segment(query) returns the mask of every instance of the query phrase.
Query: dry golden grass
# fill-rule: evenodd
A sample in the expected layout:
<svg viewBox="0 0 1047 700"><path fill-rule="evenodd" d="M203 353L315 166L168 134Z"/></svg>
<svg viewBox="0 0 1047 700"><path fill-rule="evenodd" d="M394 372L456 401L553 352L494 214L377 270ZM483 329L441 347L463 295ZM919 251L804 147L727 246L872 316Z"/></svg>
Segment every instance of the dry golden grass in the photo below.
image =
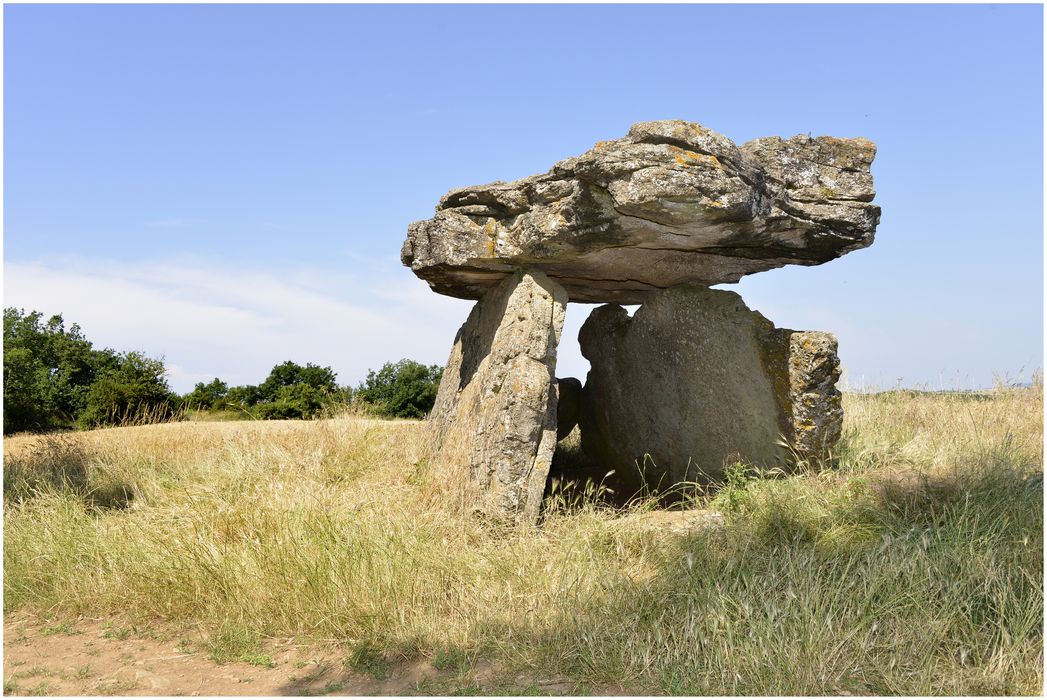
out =
<svg viewBox="0 0 1047 700"><path fill-rule="evenodd" d="M194 422L5 439L4 611L25 610L58 618L82 614L193 624L207 629L216 659L241 656L266 635L338 640L354 664L419 657L489 658L514 669L538 669L586 684L620 683L636 691L684 694L1039 694L1042 688L1043 548L1042 387L977 395L900 393L846 396L846 432L837 469L768 480L740 467L701 503L724 511L725 527L679 535L639 526L636 518L596 506L554 510L538 528L502 529L466 515L443 497L445 482L425 465L420 423L375 421L352 416L312 422Z"/></svg>

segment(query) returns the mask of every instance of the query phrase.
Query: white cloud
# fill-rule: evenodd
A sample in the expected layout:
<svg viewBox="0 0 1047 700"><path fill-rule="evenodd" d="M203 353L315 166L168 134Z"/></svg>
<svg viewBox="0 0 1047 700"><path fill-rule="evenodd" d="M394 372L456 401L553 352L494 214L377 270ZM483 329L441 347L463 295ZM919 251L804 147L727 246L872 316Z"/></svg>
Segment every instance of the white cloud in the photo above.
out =
<svg viewBox="0 0 1047 700"><path fill-rule="evenodd" d="M259 383L276 363L288 360L332 366L342 384L356 384L369 369L405 357L429 364L445 363L455 334L473 303L437 295L392 257L372 258L355 254L338 256L342 268L283 265L278 272L231 262L185 258L129 262L71 257L5 261L4 305L63 315L67 323L77 322L96 346L139 351L165 359L172 388L183 391L217 376L232 384ZM753 285L742 296L781 327L827 329L837 334L849 385L888 387L898 383L950 388L992 385L992 367L1013 375L1042 365L1041 346L1007 339L1014 335L1005 314L967 321L902 308L880 309L875 299L864 299L842 286L810 302L812 291L802 287L793 290ZM578 350L577 332L594 305L570 304L558 354L557 375L585 378L589 366Z"/></svg>
<svg viewBox="0 0 1047 700"><path fill-rule="evenodd" d="M165 358L172 388L185 392L195 383L217 376L233 384L258 383L274 365L287 359L333 366L342 384L354 383L386 361L407 357L426 363L444 363L457 329L467 314L471 303L435 295L407 270L381 261L358 267L362 274L301 267L280 273L200 260L119 262L114 260L57 258L42 261L5 261L4 305L62 314L68 324L76 321L96 346L109 346L119 350L138 349Z"/></svg>

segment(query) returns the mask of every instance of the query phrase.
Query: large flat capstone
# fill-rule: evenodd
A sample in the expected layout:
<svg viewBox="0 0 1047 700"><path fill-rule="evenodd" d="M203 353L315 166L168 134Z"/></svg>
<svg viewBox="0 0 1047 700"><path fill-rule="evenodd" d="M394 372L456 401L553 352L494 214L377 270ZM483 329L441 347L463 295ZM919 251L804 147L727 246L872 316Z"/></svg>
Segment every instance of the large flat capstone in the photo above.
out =
<svg viewBox="0 0 1047 700"><path fill-rule="evenodd" d="M826 137L760 138L737 147L730 139L696 123L675 120L636 123L625 138L601 142L583 155L558 162L549 172L508 183L500 182L453 190L441 199L434 217L411 225L400 257L438 293L477 300L519 266L542 271L566 290L571 301L641 303L650 292L682 284L713 284L738 281L742 276L790 264L817 265L871 244L879 218L870 171L876 148L869 140Z"/></svg>
<svg viewBox="0 0 1047 700"><path fill-rule="evenodd" d="M655 294L632 317L619 305L605 305L594 310L578 335L582 352L592 365L583 392L580 426L583 452L604 470L615 469L620 487L633 494L644 486L662 490L682 482L705 482L723 477L725 466L735 462L788 469L796 456L812 459L826 458L839 438L842 419L841 396L835 386L840 373L835 338L826 333L778 329L759 313L749 310L737 293L686 285Z"/></svg>
<svg viewBox="0 0 1047 700"><path fill-rule="evenodd" d="M447 483L462 489L466 506L512 522L535 521L556 443L557 425L555 370L556 356L568 296L560 286L538 271L517 271L502 280L478 301L456 336L430 419L434 463Z"/></svg>

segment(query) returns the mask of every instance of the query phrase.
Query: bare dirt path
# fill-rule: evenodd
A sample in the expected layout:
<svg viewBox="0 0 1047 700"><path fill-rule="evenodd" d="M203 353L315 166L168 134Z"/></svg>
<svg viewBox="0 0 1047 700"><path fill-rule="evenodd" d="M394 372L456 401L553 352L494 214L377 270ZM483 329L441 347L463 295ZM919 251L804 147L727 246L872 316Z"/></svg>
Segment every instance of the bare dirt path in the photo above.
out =
<svg viewBox="0 0 1047 700"><path fill-rule="evenodd" d="M153 626L138 628L122 627L103 620L81 619L71 624L55 624L30 615L16 613L4 616L4 696L46 695L249 696L516 694L540 695L589 694L615 694L615 689L584 689L559 680L529 678L507 674L486 663L456 666L422 659L386 667L374 675L347 667L345 650L334 645L305 647L289 641L272 641L252 663L242 661L219 664L207 657L191 639L170 629Z"/></svg>

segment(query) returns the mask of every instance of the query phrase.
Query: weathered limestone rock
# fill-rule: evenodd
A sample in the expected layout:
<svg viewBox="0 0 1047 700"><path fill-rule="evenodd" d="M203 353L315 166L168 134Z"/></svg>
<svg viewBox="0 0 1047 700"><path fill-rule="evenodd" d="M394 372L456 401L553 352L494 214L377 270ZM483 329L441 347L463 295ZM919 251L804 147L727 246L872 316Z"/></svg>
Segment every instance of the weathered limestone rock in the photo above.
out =
<svg viewBox="0 0 1047 700"><path fill-rule="evenodd" d="M737 293L683 285L653 295L631 318L621 306L607 305L595 309L579 333L582 354L592 363L584 390L580 421L582 448L595 462L618 471L620 487L637 491L644 485L660 491L676 483L719 479L726 465L738 460L755 465L788 467L792 457L782 440L810 456L822 456L839 438L842 413L835 383L839 376L835 339L831 335L777 329L761 315L748 309Z"/></svg>
<svg viewBox="0 0 1047 700"><path fill-rule="evenodd" d="M469 506L518 523L535 520L556 444L555 359L567 301L565 290L538 271L517 271L505 278L478 301L456 337L430 418L433 444L433 461L448 480L461 482Z"/></svg>
<svg viewBox="0 0 1047 700"><path fill-rule="evenodd" d="M452 190L440 201L434 218L410 225L401 260L438 293L476 300L521 264L543 272L566 288L571 301L641 303L649 292L682 284L713 284L737 281L741 276L790 264L817 265L871 244L879 218L870 171L876 148L869 140L825 137L759 138L738 147L725 136L685 120L635 123L625 138L601 142L583 155L560 161L548 173L514 181Z"/></svg>
<svg viewBox="0 0 1047 700"><path fill-rule="evenodd" d="M792 415L792 426L791 444L801 457L823 459L829 456L841 436L843 416L841 392L835 386L841 375L836 337L829 333L812 331L800 332L781 329L776 332L788 336L789 403Z"/></svg>

